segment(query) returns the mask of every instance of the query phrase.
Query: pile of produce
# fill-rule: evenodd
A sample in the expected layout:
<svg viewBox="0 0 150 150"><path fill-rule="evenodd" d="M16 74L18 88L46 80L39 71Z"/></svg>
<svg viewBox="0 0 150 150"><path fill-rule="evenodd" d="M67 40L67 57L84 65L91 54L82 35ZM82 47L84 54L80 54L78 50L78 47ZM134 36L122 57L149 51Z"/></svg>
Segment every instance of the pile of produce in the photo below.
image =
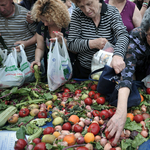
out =
<svg viewBox="0 0 150 150"><path fill-rule="evenodd" d="M89 150L129 150L138 149L139 146L150 138L150 89L140 89L139 90L141 94L141 101L140 106L129 108L128 111L126 123L117 145L112 145L114 138L109 139L106 125L108 121L114 114L117 108L109 105L107 101L105 101L105 96L96 91L97 83L90 81L82 81L82 82L71 80L70 81L55 91L54 92L50 92L47 84L40 82L26 84L21 87L14 87L11 89L0 89L0 130L10 130L17 131L16 136L18 140L14 144L14 149L17 150L28 150L26 149L41 150Z"/></svg>

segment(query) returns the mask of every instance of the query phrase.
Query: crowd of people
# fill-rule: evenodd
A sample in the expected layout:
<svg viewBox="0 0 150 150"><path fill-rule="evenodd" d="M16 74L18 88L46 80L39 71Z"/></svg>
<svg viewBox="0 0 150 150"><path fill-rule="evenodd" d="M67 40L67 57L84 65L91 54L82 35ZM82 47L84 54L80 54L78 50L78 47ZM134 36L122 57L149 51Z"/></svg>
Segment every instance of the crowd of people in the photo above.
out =
<svg viewBox="0 0 150 150"><path fill-rule="evenodd" d="M31 70L36 63L40 69L42 58L45 62L45 69L47 69L47 55L49 50L50 42L55 42L56 36L61 44L62 38L63 37L66 43L73 65L73 77L83 79L87 78L91 72L91 63L93 55L98 51L104 47L107 42L109 42L114 45L114 51L111 64L109 65L115 70L116 74L121 73L121 80L119 84L117 110L114 116L109 121L107 124L107 128L110 138L115 135L115 139L113 143L116 144L124 127L127 113L127 102L131 90L134 74L136 79L141 81L143 78L150 74L150 63L149 59L150 53L150 15L149 0L137 0L134 2L127 0L81 0L36 0L24 0L17 4L12 1L14 0L0 0L0 33L2 38L3 38L9 52L11 52L14 46L19 52L20 47L15 44L21 44L23 45L29 62L31 62ZM2 42L0 43L0 48L4 50Z"/></svg>

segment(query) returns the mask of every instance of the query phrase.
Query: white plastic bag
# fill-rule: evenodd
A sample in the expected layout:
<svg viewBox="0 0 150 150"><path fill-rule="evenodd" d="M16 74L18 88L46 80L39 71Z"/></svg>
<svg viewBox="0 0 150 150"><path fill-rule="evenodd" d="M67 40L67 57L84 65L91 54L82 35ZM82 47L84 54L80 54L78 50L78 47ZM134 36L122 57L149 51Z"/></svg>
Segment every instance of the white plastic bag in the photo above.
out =
<svg viewBox="0 0 150 150"><path fill-rule="evenodd" d="M112 46L109 42L107 42L102 50L100 50L93 55L93 57L91 65L91 70L92 72L105 66L106 65L110 65L112 58L112 57L114 50ZM99 73L95 73L92 77L92 79L94 75L98 75L100 78L100 76L102 72L97 72Z"/></svg>
<svg viewBox="0 0 150 150"><path fill-rule="evenodd" d="M150 88L150 75L148 75L141 81L145 83L143 84L148 88Z"/></svg>
<svg viewBox="0 0 150 150"><path fill-rule="evenodd" d="M63 39L62 37L62 49L59 44L56 38L55 44L52 51L52 42L50 45L50 50L48 54L48 63L47 74L49 89L51 91L53 91L60 87L62 85L66 83L72 76L72 67L68 53L65 43Z"/></svg>
<svg viewBox="0 0 150 150"><path fill-rule="evenodd" d="M8 55L6 60L3 65L5 67L0 68L0 88L7 88L15 86L21 86L24 82L24 73L22 73L19 69L17 65L17 53L15 48L13 52L12 52Z"/></svg>
<svg viewBox="0 0 150 150"><path fill-rule="evenodd" d="M26 54L21 44L20 46L19 44L20 48L20 52L17 52L17 57L18 63L20 67L19 69L24 73L25 81L26 82L30 82L34 80L34 75L31 70L30 67L31 63L30 65L30 62L28 62Z"/></svg>

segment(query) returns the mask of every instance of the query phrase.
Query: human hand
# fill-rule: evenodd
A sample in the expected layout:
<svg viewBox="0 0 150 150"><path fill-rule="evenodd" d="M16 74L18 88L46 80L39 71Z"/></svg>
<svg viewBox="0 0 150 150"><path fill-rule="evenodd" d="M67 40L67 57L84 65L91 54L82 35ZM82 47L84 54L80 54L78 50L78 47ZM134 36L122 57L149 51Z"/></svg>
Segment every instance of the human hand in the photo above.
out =
<svg viewBox="0 0 150 150"><path fill-rule="evenodd" d="M58 42L62 44L62 41L63 33L62 33L58 31L53 31L54 35L55 35L55 38L54 38L50 38L51 43L52 42L55 42L56 39L54 39L57 38Z"/></svg>
<svg viewBox="0 0 150 150"><path fill-rule="evenodd" d="M125 67L125 63L122 57L118 55L114 55L111 62L110 67L114 68L116 74L119 74Z"/></svg>
<svg viewBox="0 0 150 150"><path fill-rule="evenodd" d="M34 23L34 20L32 19L31 12L29 11L26 16L26 21L31 24Z"/></svg>
<svg viewBox="0 0 150 150"><path fill-rule="evenodd" d="M114 147L117 143L124 128L124 124L125 126L127 112L124 112L120 113L116 111L116 112L108 122L107 125L107 129L105 129L109 132L108 137L110 140L113 136L114 138L112 145L114 145Z"/></svg>
<svg viewBox="0 0 150 150"><path fill-rule="evenodd" d="M22 45L23 49L25 49L26 45L26 41L18 41L14 43L15 49L16 47L17 52L20 52L20 46L18 45ZM16 45L18 46L15 46Z"/></svg>
<svg viewBox="0 0 150 150"><path fill-rule="evenodd" d="M98 39L90 40L89 41L89 47L92 49L96 48L99 49L103 49L106 43L107 42L109 41L105 38L96 38Z"/></svg>
<svg viewBox="0 0 150 150"><path fill-rule="evenodd" d="M33 66L35 65L38 65L39 70L40 70L41 62L39 61L33 61L30 66L30 68L33 74L34 72Z"/></svg>

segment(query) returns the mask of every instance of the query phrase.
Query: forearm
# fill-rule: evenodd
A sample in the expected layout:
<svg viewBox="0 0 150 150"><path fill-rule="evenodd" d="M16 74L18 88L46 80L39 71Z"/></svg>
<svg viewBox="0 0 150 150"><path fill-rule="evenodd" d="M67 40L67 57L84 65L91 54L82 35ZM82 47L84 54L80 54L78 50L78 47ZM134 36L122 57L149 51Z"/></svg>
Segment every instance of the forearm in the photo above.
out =
<svg viewBox="0 0 150 150"><path fill-rule="evenodd" d="M122 113L126 113L127 111L127 104L130 91L130 89L126 87L122 87L124 88L120 88L118 92L118 99L117 108L117 112Z"/></svg>
<svg viewBox="0 0 150 150"><path fill-rule="evenodd" d="M26 43L25 47L27 47L36 43L37 42L36 37L36 33L33 37L26 41Z"/></svg>
<svg viewBox="0 0 150 150"><path fill-rule="evenodd" d="M44 55L44 50L42 50L37 47L35 51L35 61L36 61L40 62Z"/></svg>

